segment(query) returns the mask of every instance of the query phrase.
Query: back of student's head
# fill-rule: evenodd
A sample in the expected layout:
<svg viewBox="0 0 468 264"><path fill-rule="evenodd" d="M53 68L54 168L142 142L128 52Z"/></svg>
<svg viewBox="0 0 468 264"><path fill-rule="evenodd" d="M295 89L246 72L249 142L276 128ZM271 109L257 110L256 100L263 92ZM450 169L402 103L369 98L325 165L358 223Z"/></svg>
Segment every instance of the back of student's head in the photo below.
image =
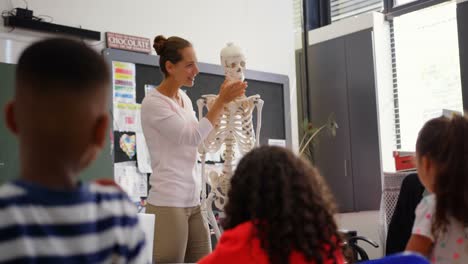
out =
<svg viewBox="0 0 468 264"><path fill-rule="evenodd" d="M6 119L9 127L19 138L22 162L35 156L39 159L45 156L52 162L60 162L77 170L88 164L94 157L96 150L101 148L105 138L105 132L108 122L107 105L108 89L110 82L110 75L107 65L101 56L83 43L68 39L57 38L39 41L26 48L20 57L16 68L15 89L15 96L12 102L6 108Z"/></svg>
<svg viewBox="0 0 468 264"><path fill-rule="evenodd" d="M261 242L262 247L267 253L272 263L287 263L291 252L298 251L304 254L310 260L314 260L321 264L325 257L333 258L333 252L338 248L339 238L333 216L335 208L332 196L319 172L306 162L285 148L265 146L254 149L242 158L231 180L231 186L228 196L228 203L225 208L226 218L223 227L230 229L245 221L253 221L258 231L257 235ZM329 252L324 256L324 247L329 247Z"/></svg>
<svg viewBox="0 0 468 264"><path fill-rule="evenodd" d="M435 173L431 188L437 197L436 202L436 214L433 229L440 232L447 224L450 216L455 218L466 226L468 226L468 134L468 118L457 114L450 117L441 117L430 120L423 127L419 133L416 145L416 150L418 162L425 158L430 166L435 169Z"/></svg>
<svg viewBox="0 0 468 264"><path fill-rule="evenodd" d="M83 43L69 39L55 38L36 42L24 50L19 59L16 70L16 91L27 90L28 93L47 94L53 94L66 93L78 95L86 93L95 94L97 89L107 88L101 84L108 84L110 80L110 74L103 58L96 52Z"/></svg>

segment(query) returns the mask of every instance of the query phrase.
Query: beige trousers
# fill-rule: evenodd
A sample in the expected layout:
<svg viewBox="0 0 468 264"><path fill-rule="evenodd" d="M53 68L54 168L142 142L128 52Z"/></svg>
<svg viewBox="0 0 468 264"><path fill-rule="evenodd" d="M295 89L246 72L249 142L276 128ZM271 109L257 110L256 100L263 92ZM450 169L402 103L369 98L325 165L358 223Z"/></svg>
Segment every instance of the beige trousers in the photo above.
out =
<svg viewBox="0 0 468 264"><path fill-rule="evenodd" d="M201 213L200 206L184 208L155 206L147 204L146 209L146 213L155 214L155 230L153 254L153 260L156 263L181 263L185 262L194 263L198 261L204 256L211 252L211 247L208 227L204 221Z"/></svg>

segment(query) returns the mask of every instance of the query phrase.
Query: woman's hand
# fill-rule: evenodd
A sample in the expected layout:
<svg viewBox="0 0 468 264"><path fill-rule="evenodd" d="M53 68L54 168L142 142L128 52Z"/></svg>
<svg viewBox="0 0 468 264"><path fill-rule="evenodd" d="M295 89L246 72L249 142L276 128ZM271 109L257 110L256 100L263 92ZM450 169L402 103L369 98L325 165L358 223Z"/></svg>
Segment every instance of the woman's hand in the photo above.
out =
<svg viewBox="0 0 468 264"><path fill-rule="evenodd" d="M225 104L229 103L238 97L245 94L245 90L247 86L247 82L238 81L230 83L225 80L221 86L219 91L218 97L213 105L206 115L206 117L211 123L214 127L219 121L219 119L223 111Z"/></svg>
<svg viewBox="0 0 468 264"><path fill-rule="evenodd" d="M228 82L226 79L221 86L220 91L218 95L218 99L224 104L228 103L232 101L238 97L244 95L247 87L247 82L238 81L234 82Z"/></svg>

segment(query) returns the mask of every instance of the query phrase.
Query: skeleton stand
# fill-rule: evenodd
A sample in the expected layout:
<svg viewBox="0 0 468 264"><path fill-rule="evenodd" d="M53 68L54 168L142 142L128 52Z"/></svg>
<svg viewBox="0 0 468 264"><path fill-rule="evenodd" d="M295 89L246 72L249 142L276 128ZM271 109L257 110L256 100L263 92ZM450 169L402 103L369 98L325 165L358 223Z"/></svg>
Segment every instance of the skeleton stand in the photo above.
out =
<svg viewBox="0 0 468 264"><path fill-rule="evenodd" d="M227 192L229 188L230 179L233 173L236 145L241 155L244 155L254 147L259 145L261 125L261 114L264 102L258 95L248 97L243 96L228 104L225 108L219 122L205 140L199 147L199 151L201 160L202 186L202 199L201 204L204 217L213 228L217 239L220 239L221 232L212 210L213 204L218 208L222 210L227 202ZM209 181L206 176L205 169L206 153L213 153L218 152L224 143L225 149L222 155L224 160L223 169L221 175L212 170L209 176ZM204 95L201 99L197 100L199 119L201 119L204 107L210 108L216 99L216 95ZM255 133L254 134L252 119L252 113L255 107L257 107L257 124ZM211 188L210 192L207 196L206 184L209 183Z"/></svg>

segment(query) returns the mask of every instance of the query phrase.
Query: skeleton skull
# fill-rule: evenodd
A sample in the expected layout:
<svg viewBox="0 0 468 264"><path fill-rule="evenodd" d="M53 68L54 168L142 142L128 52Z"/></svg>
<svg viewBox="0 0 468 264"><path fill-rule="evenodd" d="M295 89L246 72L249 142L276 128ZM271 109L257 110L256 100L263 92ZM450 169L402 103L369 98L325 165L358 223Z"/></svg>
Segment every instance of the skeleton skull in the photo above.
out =
<svg viewBox="0 0 468 264"><path fill-rule="evenodd" d="M246 64L244 55L241 49L237 46L230 42L226 44L228 45L222 49L220 54L221 60L221 65L224 67L226 79L229 81L244 81L244 73Z"/></svg>

